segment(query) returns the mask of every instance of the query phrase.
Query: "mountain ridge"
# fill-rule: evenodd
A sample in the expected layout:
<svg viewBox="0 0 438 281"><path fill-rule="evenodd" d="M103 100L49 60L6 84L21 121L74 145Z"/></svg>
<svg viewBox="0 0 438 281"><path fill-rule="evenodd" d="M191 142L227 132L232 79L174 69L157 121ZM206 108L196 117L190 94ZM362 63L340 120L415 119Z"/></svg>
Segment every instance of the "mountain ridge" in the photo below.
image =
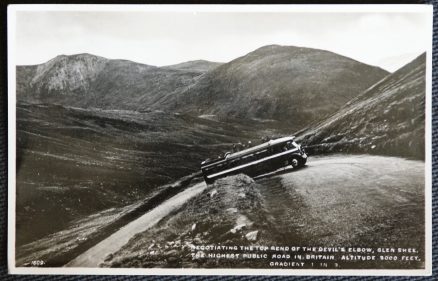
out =
<svg viewBox="0 0 438 281"><path fill-rule="evenodd" d="M171 65L162 66L162 68L174 69L179 70L189 70L200 72L204 72L209 71L223 64L223 63L219 62L215 62L206 60L199 59L201 60L193 60L180 63Z"/></svg>
<svg viewBox="0 0 438 281"><path fill-rule="evenodd" d="M387 75L388 72L327 51L300 47L271 45L263 47L219 66L211 71L206 73L192 85L174 99L165 101L164 106L174 110L180 110L194 114L251 119L284 120L296 119L298 124L306 124L308 119L315 119L317 115L325 115L332 112L356 95ZM317 106L316 112L312 113L309 104ZM295 129L302 126L294 124ZM330 97L324 97L327 91Z"/></svg>
<svg viewBox="0 0 438 281"><path fill-rule="evenodd" d="M219 119L271 120L288 121L286 125L298 130L312 121L333 112L350 99L387 75L386 71L328 51L309 48L290 46L269 45L257 49L245 55L223 64L199 60L161 67L146 65L124 60L112 60L88 54L80 54L69 56L61 55L44 64L33 66L17 66L17 96L19 100L36 103L50 103L80 107L90 107L146 111L151 110L160 110L172 112L181 112L193 115L215 115Z"/></svg>

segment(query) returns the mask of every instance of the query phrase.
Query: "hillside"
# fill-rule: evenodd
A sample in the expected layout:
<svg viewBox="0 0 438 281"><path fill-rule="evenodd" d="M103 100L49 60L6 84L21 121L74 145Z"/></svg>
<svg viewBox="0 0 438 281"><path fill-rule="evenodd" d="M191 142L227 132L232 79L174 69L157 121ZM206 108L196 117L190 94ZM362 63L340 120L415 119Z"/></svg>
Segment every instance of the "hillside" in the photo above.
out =
<svg viewBox="0 0 438 281"><path fill-rule="evenodd" d="M394 155L424 159L425 101L425 85L426 55L425 53L376 84L348 103L332 116L320 123L309 127L301 132L299 138L304 144L308 146L308 150L315 153L322 152L359 152Z"/></svg>
<svg viewBox="0 0 438 281"><path fill-rule="evenodd" d="M190 61L177 64L173 65L165 66L163 68L178 70L191 71L202 73L209 71L221 65L222 63L206 61L207 60L193 60L195 61Z"/></svg>
<svg viewBox="0 0 438 281"><path fill-rule="evenodd" d="M98 75L106 65L109 60L104 58L87 54L80 54L71 56L60 55L45 63L39 65L29 66L17 66L17 98L37 101L43 101L52 99L59 95L65 98L71 95L83 94L89 91L92 85L96 80Z"/></svg>
<svg viewBox="0 0 438 281"><path fill-rule="evenodd" d="M88 54L81 54L68 56L62 55L51 60L46 63L34 66L17 66L17 94L18 100L28 102L58 104L85 108L122 109L137 110L141 104L141 110L147 110L149 105L157 103L161 99L166 96L179 91L193 83L195 78L203 73L203 69L207 69L208 62L193 64L172 68L168 67L161 68L124 60L111 60Z"/></svg>
<svg viewBox="0 0 438 281"><path fill-rule="evenodd" d="M223 118L278 120L285 121L284 125L294 129L299 128L334 111L361 92L387 75L386 71L353 60L327 51L307 48L271 45L260 48L244 56L222 65L200 77L196 82L179 95L163 102L165 107L198 115L217 115Z"/></svg>
<svg viewBox="0 0 438 281"><path fill-rule="evenodd" d="M201 161L229 150L232 143L253 138L247 128L188 116L158 112L139 113L134 111L82 109L53 105L37 105L17 103L17 194L17 246L30 242L61 229L72 220L82 218L91 213L114 207L126 206L136 200L145 199L159 187L198 171Z"/></svg>
<svg viewBox="0 0 438 281"><path fill-rule="evenodd" d="M270 121L274 120L282 121L281 126L294 129L301 129L307 124L337 110L342 105L362 91L387 75L385 71L327 51L298 47L266 46L228 63L222 64L200 60L162 67L151 66L123 60L111 60L87 54L67 56L59 56L44 64L33 66L18 66L17 70L18 100L35 103L51 103L85 108L124 109L141 111L160 110L174 112L188 113L193 116L206 115L221 119L228 119Z"/></svg>

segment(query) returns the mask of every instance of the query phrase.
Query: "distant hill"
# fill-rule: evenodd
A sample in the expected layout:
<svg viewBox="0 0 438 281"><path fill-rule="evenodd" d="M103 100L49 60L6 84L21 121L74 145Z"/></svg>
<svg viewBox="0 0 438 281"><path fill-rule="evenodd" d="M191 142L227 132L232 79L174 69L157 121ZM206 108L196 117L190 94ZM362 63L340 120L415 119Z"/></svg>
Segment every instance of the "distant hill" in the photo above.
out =
<svg viewBox="0 0 438 281"><path fill-rule="evenodd" d="M178 64L173 65L165 66L163 68L179 70L189 71L193 71L203 73L211 70L221 65L223 63L216 62L212 62L204 60L194 60L196 61L191 61L185 62Z"/></svg>
<svg viewBox="0 0 438 281"><path fill-rule="evenodd" d="M85 54L80 54L71 56L61 55L43 64L31 66L17 66L17 98L20 100L25 99L33 101L48 101L56 97L56 95L65 98L70 95L88 92L102 70L109 60L101 57Z"/></svg>
<svg viewBox="0 0 438 281"><path fill-rule="evenodd" d="M27 102L58 104L85 108L124 109L143 111L158 110L187 113L196 116L214 116L219 119L233 118L240 120L279 120L287 128L298 129L335 111L349 100L387 75L386 71L327 51L297 47L289 47L273 45L263 47L228 63L222 64L199 60L170 66L158 67L122 60L111 60L88 54L83 54L68 56L59 56L46 63L35 66L17 66L18 99Z"/></svg>
<svg viewBox="0 0 438 281"><path fill-rule="evenodd" d="M206 73L177 96L172 96L161 105L167 108L188 112L198 115L217 115L224 118L265 119L283 120L288 127L298 128L335 111L349 100L387 75L386 71L327 51L297 47L272 45L260 48L244 56L222 65Z"/></svg>
<svg viewBox="0 0 438 281"><path fill-rule="evenodd" d="M144 109L157 102L165 96L181 90L194 82L195 78L203 73L200 64L195 64L193 70L188 63L179 69L168 67L161 68L124 60L112 60L88 54L81 54L69 56L59 56L43 64L32 66L17 66L17 95L19 100L36 103L49 103L88 108L93 107L108 109L139 109L139 105ZM203 67L207 68L207 62L203 62Z"/></svg>
<svg viewBox="0 0 438 281"><path fill-rule="evenodd" d="M299 137L311 152L359 152L394 155L424 159L425 111L425 85L426 55L425 53L376 84L348 103L328 119L316 124L301 132Z"/></svg>

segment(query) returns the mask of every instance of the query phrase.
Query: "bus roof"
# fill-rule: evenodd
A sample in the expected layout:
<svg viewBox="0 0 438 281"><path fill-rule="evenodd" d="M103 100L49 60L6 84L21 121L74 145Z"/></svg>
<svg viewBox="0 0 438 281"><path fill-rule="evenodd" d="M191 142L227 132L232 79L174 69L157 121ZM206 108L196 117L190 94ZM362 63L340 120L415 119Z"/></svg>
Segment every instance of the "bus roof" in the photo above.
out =
<svg viewBox="0 0 438 281"><path fill-rule="evenodd" d="M271 146L289 141L291 141L296 137L292 136L290 137L284 137L268 141L268 142L252 147L249 148L235 153L230 154L226 159L231 159L242 156L242 155L249 154L256 151L264 149Z"/></svg>
<svg viewBox="0 0 438 281"><path fill-rule="evenodd" d="M217 164L225 160L229 160L237 158L247 154L250 154L257 151L262 150L274 145L284 143L289 141L293 141L295 138L294 136L290 136L288 137L284 137L276 139L270 140L269 141L259 145L240 151L230 154L226 157L221 159L218 159L209 163L205 163L206 166Z"/></svg>

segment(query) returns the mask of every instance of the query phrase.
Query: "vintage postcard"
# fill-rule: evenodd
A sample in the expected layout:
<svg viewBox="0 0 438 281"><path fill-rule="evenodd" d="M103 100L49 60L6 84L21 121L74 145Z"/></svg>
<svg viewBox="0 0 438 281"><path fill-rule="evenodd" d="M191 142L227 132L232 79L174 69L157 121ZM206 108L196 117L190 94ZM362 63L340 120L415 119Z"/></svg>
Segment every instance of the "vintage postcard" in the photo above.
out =
<svg viewBox="0 0 438 281"><path fill-rule="evenodd" d="M8 227L8 262L10 274L276 275L431 275L431 91L432 5L9 5L8 12L9 222Z"/></svg>

